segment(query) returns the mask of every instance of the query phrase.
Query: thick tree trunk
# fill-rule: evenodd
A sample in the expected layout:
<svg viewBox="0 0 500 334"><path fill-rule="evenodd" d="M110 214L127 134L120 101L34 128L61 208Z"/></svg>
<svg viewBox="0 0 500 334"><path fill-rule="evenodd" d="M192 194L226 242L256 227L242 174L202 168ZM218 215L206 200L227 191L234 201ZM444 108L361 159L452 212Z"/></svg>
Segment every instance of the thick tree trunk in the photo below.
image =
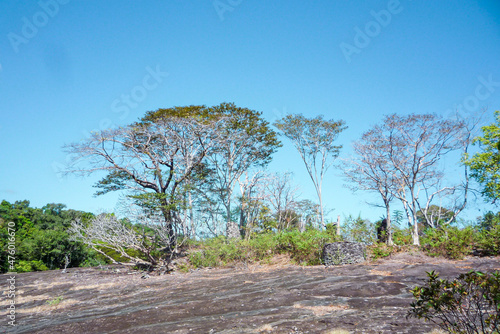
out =
<svg viewBox="0 0 500 334"><path fill-rule="evenodd" d="M171 211L168 207L168 203L166 199L162 199L161 202L162 206L161 210L164 217L165 223L165 227L167 231L168 237L167 246L170 251L174 249L176 243L174 230L173 221L173 215Z"/></svg>

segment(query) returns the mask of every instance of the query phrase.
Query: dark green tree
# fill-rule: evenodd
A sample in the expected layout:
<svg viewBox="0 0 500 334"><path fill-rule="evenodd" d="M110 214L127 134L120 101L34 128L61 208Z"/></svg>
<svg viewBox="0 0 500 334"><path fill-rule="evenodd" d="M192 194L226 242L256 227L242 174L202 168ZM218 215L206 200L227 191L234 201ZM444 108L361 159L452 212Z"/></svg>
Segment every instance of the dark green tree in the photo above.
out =
<svg viewBox="0 0 500 334"><path fill-rule="evenodd" d="M487 201L494 203L500 198L500 111L495 111L495 122L481 128L483 135L474 139L473 143L478 145L481 151L470 157L464 154L464 161L466 165L468 165L471 171L471 177L477 180L483 188L481 192Z"/></svg>

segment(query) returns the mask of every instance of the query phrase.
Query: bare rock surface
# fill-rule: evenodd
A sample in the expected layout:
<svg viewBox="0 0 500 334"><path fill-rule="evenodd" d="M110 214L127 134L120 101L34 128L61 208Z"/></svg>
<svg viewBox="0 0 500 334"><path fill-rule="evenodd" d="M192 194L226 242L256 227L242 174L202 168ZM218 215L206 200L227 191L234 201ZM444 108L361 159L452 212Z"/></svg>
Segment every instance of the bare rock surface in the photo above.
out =
<svg viewBox="0 0 500 334"><path fill-rule="evenodd" d="M185 274L177 273L168 275L147 277L124 266L109 266L105 269L93 268L68 269L68 273L52 271L18 274L16 280L18 295L16 302L18 326L9 328L5 318L0 325L0 332L19 333L124 333L328 333L333 329L343 329L353 333L429 333L435 326L413 318L405 319L413 298L409 292L412 287L423 284L426 279L426 271L436 270L444 278L455 278L458 274L474 269L488 272L500 269L500 258L468 258L462 261L452 261L430 258L420 255L398 254L377 262L332 267L268 266L255 265L241 268L207 269ZM2 309L7 305L2 297ZM5 282L5 275L0 275L0 279Z"/></svg>

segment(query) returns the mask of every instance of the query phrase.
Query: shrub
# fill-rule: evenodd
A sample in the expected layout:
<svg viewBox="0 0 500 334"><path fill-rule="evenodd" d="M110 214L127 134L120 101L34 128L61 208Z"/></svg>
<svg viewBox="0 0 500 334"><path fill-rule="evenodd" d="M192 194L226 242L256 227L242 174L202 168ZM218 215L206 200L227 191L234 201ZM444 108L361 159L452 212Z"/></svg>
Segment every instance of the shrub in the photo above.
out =
<svg viewBox="0 0 500 334"><path fill-rule="evenodd" d="M421 243L423 246L423 250L430 256L441 256L452 259L461 259L465 256L471 254L475 241L475 235L473 227L468 227L461 229L449 226L448 227L434 228L430 228L426 229L424 234L421 239Z"/></svg>
<svg viewBox="0 0 500 334"><path fill-rule="evenodd" d="M490 213L486 214L481 224L478 243L478 247L484 250L488 253L492 255L500 255L500 211L495 217Z"/></svg>
<svg viewBox="0 0 500 334"><path fill-rule="evenodd" d="M233 239L229 240L223 236L205 240L195 245L188 256L190 264L195 268L224 266L236 262L244 262L251 263L266 260L276 254L289 254L292 259L299 264L312 265L316 265L321 263L321 254L324 244L330 242L338 241L339 238L332 229L325 231L313 229L309 229L304 232L298 230L284 231L277 234L269 233L256 234L249 240L237 240Z"/></svg>
<svg viewBox="0 0 500 334"><path fill-rule="evenodd" d="M295 230L282 232L276 235L277 252L282 253L288 253L294 261L300 264L311 265L316 265L321 264L321 257L324 244L333 242L340 241L340 237L336 235L333 229L330 229L326 231L313 229L307 229L306 231L301 233L299 230Z"/></svg>
<svg viewBox="0 0 500 334"><path fill-rule="evenodd" d="M488 274L477 271L462 274L456 279L450 281L438 278L438 274L433 271L427 274L429 278L425 286L412 288L411 292L416 299L411 305L411 309L408 313L408 317L414 317L433 322L445 330L452 333L498 333L500 329L500 272Z"/></svg>
<svg viewBox="0 0 500 334"><path fill-rule="evenodd" d="M369 221L362 219L359 215L356 219L351 215L346 218L343 226L342 227L342 238L347 241L358 242L363 243L367 245L372 244L377 241L376 230L375 225Z"/></svg>
<svg viewBox="0 0 500 334"><path fill-rule="evenodd" d="M17 273L25 272L38 271L42 271L49 270L49 269L43 262L38 260L28 261L20 260L18 264L15 265L15 269Z"/></svg>
<svg viewBox="0 0 500 334"><path fill-rule="evenodd" d="M395 227L393 230L393 241L395 245L401 246L408 245L412 245L413 241L412 232L410 228L403 229Z"/></svg>
<svg viewBox="0 0 500 334"><path fill-rule="evenodd" d="M380 243L375 243L370 246L367 248L369 256L372 260L377 260L377 259L386 257L390 256L393 252L393 247L391 246L387 246L387 244L378 242Z"/></svg>
<svg viewBox="0 0 500 334"><path fill-rule="evenodd" d="M217 238L208 239L201 243L200 244L200 249L196 251L192 252L188 255L189 262L196 268L205 267L214 267L227 265L228 263L235 262L245 259L244 246L244 240L239 240L228 239L224 237L215 237Z"/></svg>

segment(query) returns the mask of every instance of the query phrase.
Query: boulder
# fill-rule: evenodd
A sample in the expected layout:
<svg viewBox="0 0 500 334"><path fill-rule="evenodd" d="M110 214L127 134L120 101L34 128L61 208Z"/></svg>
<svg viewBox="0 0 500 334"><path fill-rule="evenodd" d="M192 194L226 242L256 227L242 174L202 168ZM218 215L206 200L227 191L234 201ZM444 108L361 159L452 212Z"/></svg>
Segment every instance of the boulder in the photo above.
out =
<svg viewBox="0 0 500 334"><path fill-rule="evenodd" d="M333 243L325 244L323 248L322 258L323 262L326 266L349 264L364 262L366 258L366 245L362 243L352 242L337 242Z"/></svg>

